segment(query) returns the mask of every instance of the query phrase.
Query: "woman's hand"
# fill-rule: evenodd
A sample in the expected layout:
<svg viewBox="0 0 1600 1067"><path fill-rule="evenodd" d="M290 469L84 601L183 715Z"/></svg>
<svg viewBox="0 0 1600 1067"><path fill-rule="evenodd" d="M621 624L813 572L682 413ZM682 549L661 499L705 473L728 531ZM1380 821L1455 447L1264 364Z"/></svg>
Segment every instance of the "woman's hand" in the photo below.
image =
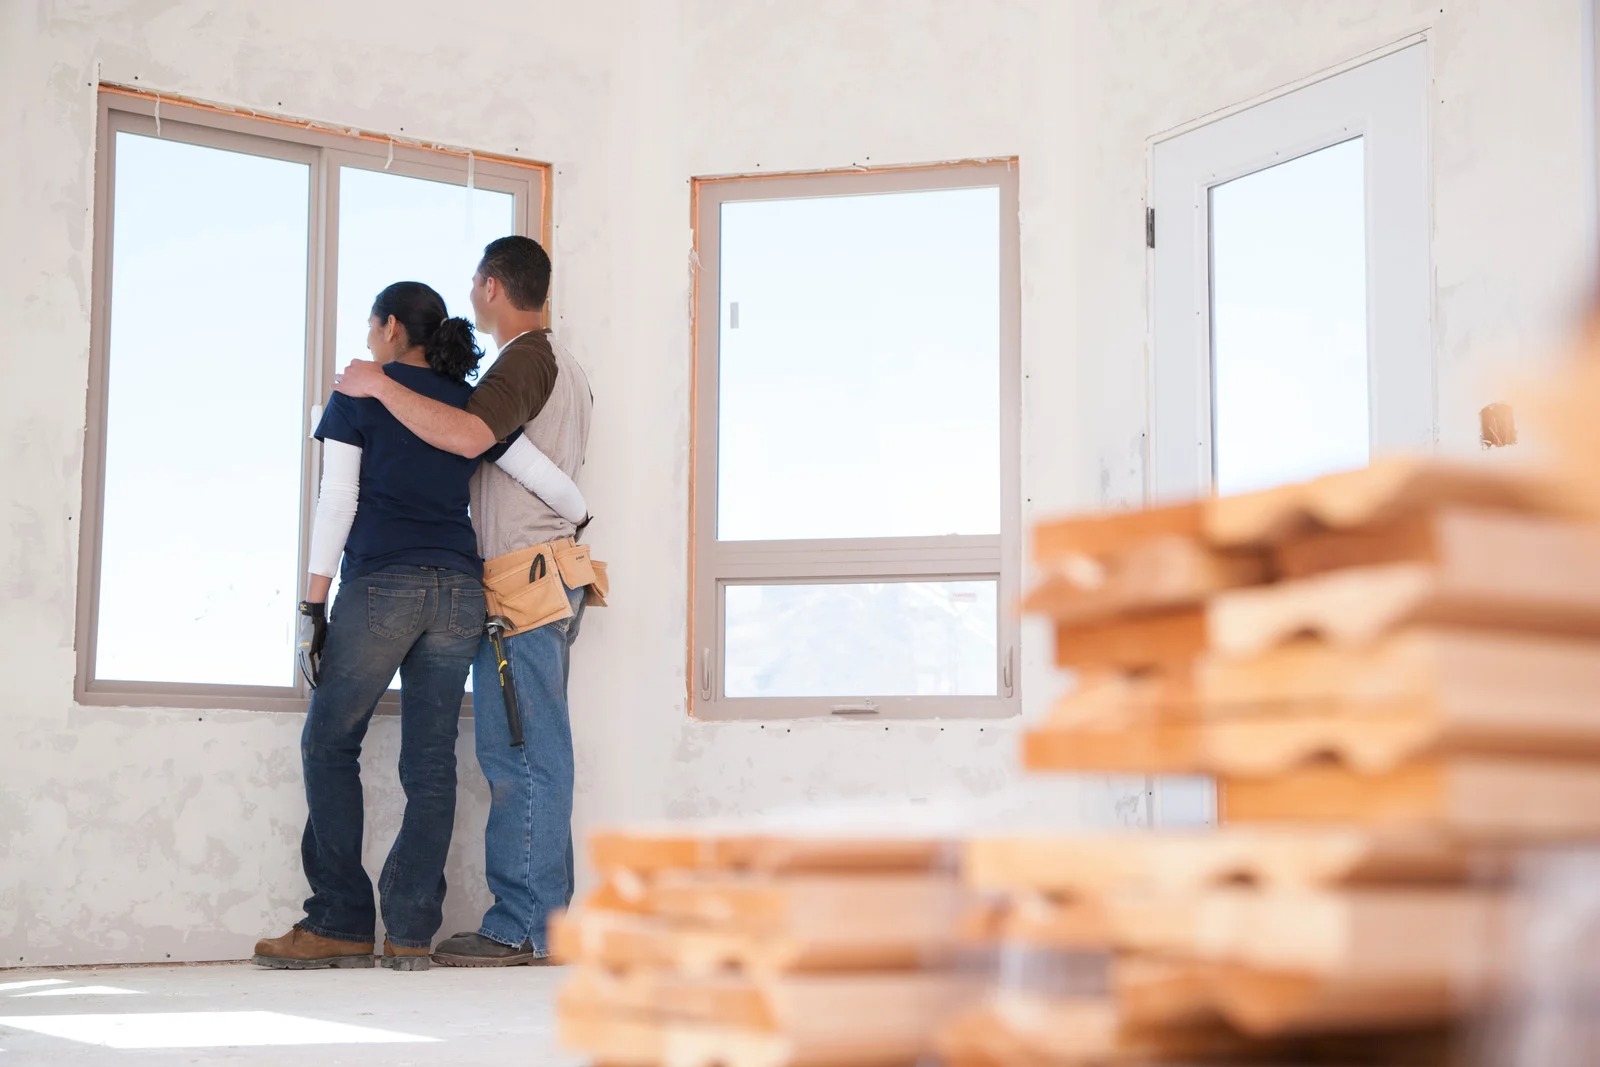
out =
<svg viewBox="0 0 1600 1067"><path fill-rule="evenodd" d="M298 606L300 614L297 645L300 668L312 689L316 689L320 679L320 661L326 638L327 621L324 603L305 601Z"/></svg>

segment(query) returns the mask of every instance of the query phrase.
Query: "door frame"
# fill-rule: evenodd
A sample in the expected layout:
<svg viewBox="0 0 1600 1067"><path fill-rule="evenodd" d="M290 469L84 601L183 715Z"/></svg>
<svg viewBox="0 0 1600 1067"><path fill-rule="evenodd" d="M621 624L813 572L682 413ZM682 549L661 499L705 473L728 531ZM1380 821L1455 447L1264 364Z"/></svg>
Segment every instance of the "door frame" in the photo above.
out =
<svg viewBox="0 0 1600 1067"><path fill-rule="evenodd" d="M1189 186L1157 188L1157 154L1162 144L1251 112L1269 125L1286 98L1413 49L1425 82L1419 107L1386 111L1383 134L1421 145L1422 181L1397 193L1386 186L1383 198L1375 198L1371 153L1366 151L1368 368L1382 364L1387 397L1382 405L1371 402L1373 451L1396 448L1433 450L1438 445L1438 345L1434 322L1432 154L1432 52L1424 30L1283 87L1163 131L1146 142L1146 211L1179 194L1190 204L1184 212L1154 212L1154 244L1147 248L1146 439L1143 489L1146 503L1189 498L1210 492L1213 468L1211 414L1210 188L1355 137L1372 137L1374 108L1324 107L1331 119L1334 111L1349 111L1340 121L1328 121L1276 143L1271 153L1241 154ZM1151 826L1170 825L1165 812L1185 812L1189 822L1217 823L1222 802L1207 778L1147 778L1147 818ZM1184 300L1174 300L1158 278L1158 259L1169 261L1177 253L1195 287ZM1395 252L1378 235L1420 223L1426 239L1403 241ZM1422 366L1390 355L1419 348L1427 353ZM1369 372L1369 388L1376 388L1380 375ZM1388 68L1410 77L1415 74L1392 65ZM1177 433L1161 421L1179 422Z"/></svg>

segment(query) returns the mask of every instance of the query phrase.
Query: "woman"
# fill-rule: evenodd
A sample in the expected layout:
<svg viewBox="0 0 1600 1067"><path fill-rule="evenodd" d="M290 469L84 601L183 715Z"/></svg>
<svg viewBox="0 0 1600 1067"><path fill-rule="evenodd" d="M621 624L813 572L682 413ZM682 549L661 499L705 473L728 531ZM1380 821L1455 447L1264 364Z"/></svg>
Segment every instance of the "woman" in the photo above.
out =
<svg viewBox="0 0 1600 1067"><path fill-rule="evenodd" d="M455 745L463 687L486 625L481 560L468 512L469 479L479 462L434 449L411 434L376 401L333 394L314 436L324 444L321 490L312 533L306 600L301 604L301 666L314 690L301 744L309 813L301 853L311 891L304 918L284 936L257 943L254 962L272 968L371 967L376 919L371 882L362 865L363 807L358 758L368 721L398 669L401 680L400 778L407 800L402 825L383 868L378 892L386 931L383 964L403 970L426 969L446 890L444 872L456 801ZM423 395L464 408L481 354L468 321L450 317L438 292L418 282L400 282L383 289L372 306L367 345L386 373ZM586 514L573 481L522 437L488 457L574 522ZM341 583L331 620L324 616L324 605L342 553Z"/></svg>

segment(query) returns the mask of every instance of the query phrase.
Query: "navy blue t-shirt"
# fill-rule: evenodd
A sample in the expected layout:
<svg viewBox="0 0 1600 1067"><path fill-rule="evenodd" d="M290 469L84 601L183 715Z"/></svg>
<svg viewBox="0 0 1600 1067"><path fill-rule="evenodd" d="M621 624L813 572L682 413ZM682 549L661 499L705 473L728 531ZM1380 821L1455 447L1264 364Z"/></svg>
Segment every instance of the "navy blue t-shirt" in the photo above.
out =
<svg viewBox="0 0 1600 1067"><path fill-rule="evenodd" d="M433 447L415 436L377 400L333 393L315 433L316 439L342 442L362 448L358 508L345 545L341 578L345 583L392 565L438 566L482 578L482 562L469 516L469 481L481 458L464 458ZM416 393L464 409L473 388L420 366L391 362L383 367L389 376Z"/></svg>

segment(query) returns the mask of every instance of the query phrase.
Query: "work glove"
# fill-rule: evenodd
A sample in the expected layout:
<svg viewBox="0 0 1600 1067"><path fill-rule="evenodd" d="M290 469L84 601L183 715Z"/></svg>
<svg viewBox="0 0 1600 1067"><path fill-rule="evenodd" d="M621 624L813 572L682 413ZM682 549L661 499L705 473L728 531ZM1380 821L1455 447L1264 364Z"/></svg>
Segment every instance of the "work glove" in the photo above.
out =
<svg viewBox="0 0 1600 1067"><path fill-rule="evenodd" d="M327 623L324 603L301 602L299 606L299 617L297 648L299 665L302 673L311 687L316 688L320 679L320 662L326 638Z"/></svg>

